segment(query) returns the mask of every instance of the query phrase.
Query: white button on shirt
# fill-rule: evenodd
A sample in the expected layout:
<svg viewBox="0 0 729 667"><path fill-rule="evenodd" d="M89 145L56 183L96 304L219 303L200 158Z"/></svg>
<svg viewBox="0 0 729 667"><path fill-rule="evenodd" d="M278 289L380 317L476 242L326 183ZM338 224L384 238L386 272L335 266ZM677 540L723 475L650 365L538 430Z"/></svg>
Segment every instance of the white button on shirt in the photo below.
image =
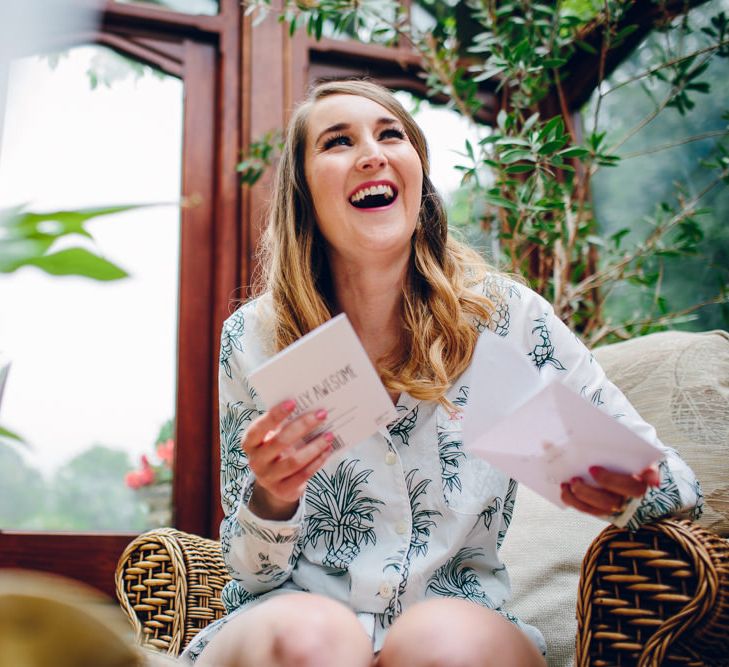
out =
<svg viewBox="0 0 729 667"><path fill-rule="evenodd" d="M383 581L379 588L379 593L381 597L385 598L389 598L392 594L394 590L393 586L389 582Z"/></svg>
<svg viewBox="0 0 729 667"><path fill-rule="evenodd" d="M389 449L385 456L385 463L388 465L393 465L395 464L397 460L397 456L395 452Z"/></svg>
<svg viewBox="0 0 729 667"><path fill-rule="evenodd" d="M401 520L396 523L395 529L397 533L397 534L402 535L406 534L408 531L408 525L406 521Z"/></svg>

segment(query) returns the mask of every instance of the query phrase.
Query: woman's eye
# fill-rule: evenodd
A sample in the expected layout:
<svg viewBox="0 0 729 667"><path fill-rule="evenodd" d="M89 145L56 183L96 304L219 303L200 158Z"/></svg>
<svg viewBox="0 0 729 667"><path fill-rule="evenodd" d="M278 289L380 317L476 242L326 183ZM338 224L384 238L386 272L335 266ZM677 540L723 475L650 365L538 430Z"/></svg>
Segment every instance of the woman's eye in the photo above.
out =
<svg viewBox="0 0 729 667"><path fill-rule="evenodd" d="M405 135L403 131L395 128L389 128L382 131L380 138L383 139L394 138L402 140L405 139Z"/></svg>
<svg viewBox="0 0 729 667"><path fill-rule="evenodd" d="M349 137L345 135L337 135L331 137L325 141L324 145L324 149L326 150L338 145L348 146L351 145L351 141Z"/></svg>

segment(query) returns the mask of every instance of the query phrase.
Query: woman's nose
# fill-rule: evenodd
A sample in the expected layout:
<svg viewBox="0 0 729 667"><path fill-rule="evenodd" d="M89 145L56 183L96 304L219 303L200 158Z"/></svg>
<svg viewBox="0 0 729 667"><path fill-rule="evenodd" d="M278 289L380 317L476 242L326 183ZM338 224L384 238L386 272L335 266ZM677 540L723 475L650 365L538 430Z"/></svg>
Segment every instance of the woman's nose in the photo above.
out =
<svg viewBox="0 0 729 667"><path fill-rule="evenodd" d="M362 145L362 150L356 165L358 169L365 171L372 171L387 165L387 159L380 145L376 142L368 142Z"/></svg>

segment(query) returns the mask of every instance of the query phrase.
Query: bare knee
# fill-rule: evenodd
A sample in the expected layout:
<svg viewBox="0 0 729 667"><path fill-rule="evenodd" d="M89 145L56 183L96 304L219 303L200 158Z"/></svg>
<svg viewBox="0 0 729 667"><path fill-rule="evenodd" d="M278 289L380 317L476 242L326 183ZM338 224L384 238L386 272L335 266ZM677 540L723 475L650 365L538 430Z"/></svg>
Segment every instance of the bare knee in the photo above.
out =
<svg viewBox="0 0 729 667"><path fill-rule="evenodd" d="M322 657L327 651L326 629L310 619L306 627L282 628L277 628L272 638L271 651L272 664L290 667L314 667L321 663Z"/></svg>
<svg viewBox="0 0 729 667"><path fill-rule="evenodd" d="M348 608L330 599L310 594L292 594L275 597L230 620L205 650L200 659L201 665L214 665L218 667L249 667L263 665L270 667L338 667L345 664L354 667L364 667L370 665L372 654L370 641L356 617Z"/></svg>
<svg viewBox="0 0 729 667"><path fill-rule="evenodd" d="M421 603L408 610L393 626L389 633L377 663L378 667L444 667L486 667L511 665L542 667L544 662L537 649L523 632L496 612L462 600L440 599Z"/></svg>
<svg viewBox="0 0 729 667"><path fill-rule="evenodd" d="M354 644L353 649L357 650L357 640L361 634L360 646L370 652L370 643L354 614L340 604L324 597L312 595L302 596L296 595L281 601L287 605L286 613L291 622L285 624L277 623L273 630L271 652L274 664L289 667L318 667L329 663L333 653L338 651L336 644L348 636Z"/></svg>

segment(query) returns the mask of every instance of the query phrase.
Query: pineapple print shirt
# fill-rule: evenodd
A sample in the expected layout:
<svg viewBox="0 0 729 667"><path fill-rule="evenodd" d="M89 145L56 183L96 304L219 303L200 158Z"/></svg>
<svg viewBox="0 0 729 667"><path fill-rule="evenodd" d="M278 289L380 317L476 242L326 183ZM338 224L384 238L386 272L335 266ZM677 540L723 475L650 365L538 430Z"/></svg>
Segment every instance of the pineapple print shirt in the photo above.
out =
<svg viewBox="0 0 729 667"><path fill-rule="evenodd" d="M544 652L544 641L538 630L521 622L504 608L510 594L509 577L498 553L514 510L517 482L463 449L460 418L433 402L419 401L404 393L397 404L398 420L327 464L312 478L294 518L282 522L259 519L246 506L254 480L240 445L246 426L265 410L246 381L247 374L271 356L266 297L247 303L226 321L222 335L220 361L221 486L225 517L220 528L223 555L232 578L222 596L229 615L202 631L183 654L191 662L226 621L270 596L295 591L310 591L330 596L354 609L372 638L374 650L379 650L389 626L405 608L430 597L453 597L470 600L496 610L520 626ZM654 429L645 423L600 368L590 353L554 314L550 305L533 291L496 275L484 283L484 292L497 305L489 322L477 323L502 337L531 360L541 374L562 382L648 440L659 444ZM660 463L661 486L630 502L623 514L609 518L614 524L635 527L655 516L699 510L701 494L692 472L673 450L665 448L665 459ZM469 396L469 368L453 384L447 396L455 405L464 406L470 399L489 411L489 396ZM509 378L495 378L495 386Z"/></svg>

